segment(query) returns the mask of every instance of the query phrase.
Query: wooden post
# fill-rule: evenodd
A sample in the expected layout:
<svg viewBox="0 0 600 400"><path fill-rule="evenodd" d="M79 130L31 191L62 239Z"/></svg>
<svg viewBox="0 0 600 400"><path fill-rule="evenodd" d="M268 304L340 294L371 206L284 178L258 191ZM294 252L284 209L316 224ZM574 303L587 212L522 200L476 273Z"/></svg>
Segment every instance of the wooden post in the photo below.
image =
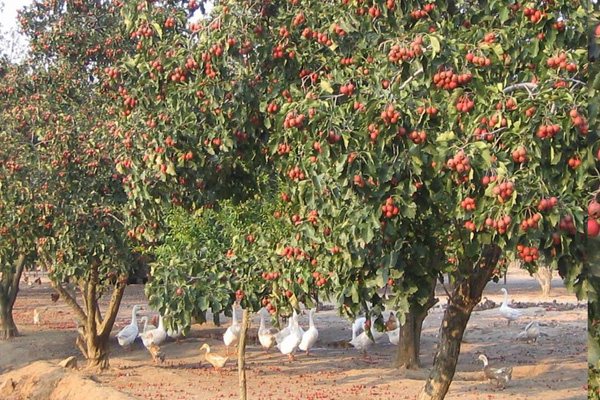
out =
<svg viewBox="0 0 600 400"><path fill-rule="evenodd" d="M243 309L243 314L242 323L239 342L238 347L238 374L239 378L240 400L247 400L247 385L246 380L245 357L245 350L246 346L247 332L249 324L249 312L247 309Z"/></svg>

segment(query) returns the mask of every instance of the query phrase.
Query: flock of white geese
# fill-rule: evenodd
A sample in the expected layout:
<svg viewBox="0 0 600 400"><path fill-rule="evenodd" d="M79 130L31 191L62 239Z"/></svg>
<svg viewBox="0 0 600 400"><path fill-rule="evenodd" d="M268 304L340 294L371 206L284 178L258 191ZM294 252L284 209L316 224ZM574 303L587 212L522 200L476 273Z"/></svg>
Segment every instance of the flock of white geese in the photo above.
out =
<svg viewBox="0 0 600 400"><path fill-rule="evenodd" d="M295 360L295 352L301 351L309 355L311 350L318 340L319 332L314 322L314 311L312 308L309 312L309 327L305 330L299 325L299 317L295 309L286 327L280 330L266 327L264 315L267 311L260 313L260 323L257 336L262 349L267 353L275 347L291 361ZM130 348L137 338L141 338L143 344L149 351L155 363L161 363L166 358L159 346L168 338L179 340L182 334L181 330L177 331L165 330L163 316L159 317L158 327L148 324L148 317L144 316L140 320L143 324L143 330L139 331L137 313L142 307L136 304L132 310L132 316L131 323L123 328L116 336L119 344L125 348ZM392 345L398 345L400 337L400 326L392 311L385 323L385 331L381 332L376 329L373 320L367 321L365 317L360 317L354 320L351 325L352 339L348 342L366 357L368 349L375 343L379 343L387 337ZM220 369L227 363L231 347L237 348L242 328L236 317L236 305L232 309L232 322L223 335L223 340L227 353L225 357L212 353L209 344L202 345L201 350L206 350L205 358L216 369ZM478 358L484 363L484 373L488 379L504 386L511 379L512 367L496 368L491 368L484 354ZM521 312L508 306L508 293L503 287L504 300L499 310L501 316L508 321L508 325L522 316ZM518 334L516 340L536 341L540 335L539 325L537 321L533 321L526 326L525 330Z"/></svg>

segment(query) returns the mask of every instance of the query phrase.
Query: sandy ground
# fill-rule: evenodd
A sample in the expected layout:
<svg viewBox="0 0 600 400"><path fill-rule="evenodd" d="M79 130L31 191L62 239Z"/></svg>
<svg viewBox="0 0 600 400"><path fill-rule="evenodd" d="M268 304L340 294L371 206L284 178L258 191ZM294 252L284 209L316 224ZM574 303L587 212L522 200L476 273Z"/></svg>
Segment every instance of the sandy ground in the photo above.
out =
<svg viewBox="0 0 600 400"><path fill-rule="evenodd" d="M509 399L582 400L587 398L587 312L586 303L578 303L572 294L567 293L559 278L555 278L550 298L542 298L536 281L522 270L509 272L507 285L490 283L483 295L497 303L496 308L473 313L467 329L466 340L463 344L456 375L446 399L498 400ZM395 355L395 347L388 342L374 346L370 352L374 363L364 362L354 348L344 348L338 344L351 338L350 323L339 317L333 309L315 314L315 322L321 335L312 356L298 355L297 361L291 364L276 350L267 356L253 340L247 349L249 399L338 399L351 400L414 399L423 385L433 360L445 297L441 289L439 295L441 307L433 308L425 321L421 347L422 367L419 371L402 372L390 367ZM189 336L180 343L168 342L162 346L168 361L161 366L154 366L149 354L140 342L136 342L133 351L126 351L118 346L115 339L111 340L111 371L92 377L95 381L141 399L221 399L238 397L235 359L220 373L213 370L198 349L206 341L218 355L226 352L220 336L229 324L226 320L221 328L212 324L194 325ZM42 285L23 286L15 307L15 319L23 336L0 343L0 384L7 373L38 360L57 362L71 355L78 356L80 366L86 363L74 343L76 334L72 311L60 300L55 304L49 299L52 290L45 280ZM513 379L505 390L497 389L483 378L482 363L476 359L482 353L487 355L492 366L514 366ZM129 323L133 304L146 304L142 285L130 285L126 292L114 332ZM532 303L531 307L521 308L524 317L509 327L499 314L498 308L502 300L501 287L507 287L512 301L516 303ZM538 320L544 335L537 343L518 342L513 340L523 327L533 319ZM37 308L48 308L42 315L40 325L33 325L33 309ZM554 302L570 305L572 309L540 303ZM307 314L300 317L302 326L308 325ZM258 321L256 316L251 334L255 334ZM138 316L154 314L146 308Z"/></svg>

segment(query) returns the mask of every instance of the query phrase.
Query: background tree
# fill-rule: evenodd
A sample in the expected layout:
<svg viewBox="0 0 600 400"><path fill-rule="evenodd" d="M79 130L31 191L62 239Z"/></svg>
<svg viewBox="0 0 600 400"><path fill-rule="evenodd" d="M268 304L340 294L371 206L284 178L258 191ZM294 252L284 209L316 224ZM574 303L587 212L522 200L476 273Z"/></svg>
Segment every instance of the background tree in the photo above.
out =
<svg viewBox="0 0 600 400"><path fill-rule="evenodd" d="M106 105L109 101L106 88L99 83L99 76L111 73L110 65L127 52L120 30L123 26L118 7L109 2L86 1L76 2L58 0L32 4L18 15L22 29L31 46L26 74L31 81L32 93L25 103L12 103L17 114L33 109L36 113L37 119L23 118L27 124L25 133L37 148L37 164L32 164L43 174L42 195L46 209L53 210L52 217L44 220L46 233L37 237L38 253L50 272L49 276L53 285L73 311L83 327L81 348L90 368L107 369L109 336L115 320L128 277L137 257L131 239L135 209L127 202L122 179L115 169L114 148L124 144L113 140L117 128L113 112ZM81 305L75 295L64 287L64 282L76 285L82 293ZM108 309L100 310L99 301L110 295Z"/></svg>

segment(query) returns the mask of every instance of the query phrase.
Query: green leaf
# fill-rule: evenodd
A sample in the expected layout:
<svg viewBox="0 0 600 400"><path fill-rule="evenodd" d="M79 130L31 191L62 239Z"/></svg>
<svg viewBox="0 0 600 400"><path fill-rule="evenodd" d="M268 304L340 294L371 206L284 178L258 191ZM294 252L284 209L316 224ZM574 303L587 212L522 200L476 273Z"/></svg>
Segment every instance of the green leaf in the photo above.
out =
<svg viewBox="0 0 600 400"><path fill-rule="evenodd" d="M321 89L326 92L331 94L332 93L335 91L329 82L325 80L321 80L320 85Z"/></svg>

